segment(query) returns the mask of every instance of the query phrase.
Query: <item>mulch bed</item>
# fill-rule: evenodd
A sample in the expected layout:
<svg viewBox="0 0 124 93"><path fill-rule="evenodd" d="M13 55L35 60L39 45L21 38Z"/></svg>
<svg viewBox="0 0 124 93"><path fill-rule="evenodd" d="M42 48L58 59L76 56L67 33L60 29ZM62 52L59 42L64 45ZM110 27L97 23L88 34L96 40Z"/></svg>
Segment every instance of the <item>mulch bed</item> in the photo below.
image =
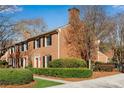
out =
<svg viewBox="0 0 124 93"><path fill-rule="evenodd" d="M0 85L0 88L32 88L36 83L36 81L34 81L28 84L20 85Z"/></svg>
<svg viewBox="0 0 124 93"><path fill-rule="evenodd" d="M117 74L121 73L120 72L114 71L112 72L93 72L93 73L92 77L88 78L61 78L48 76L40 75L33 75L36 76L41 76L41 77L54 79L63 80L75 82L78 81L87 80L94 79L102 77L109 76Z"/></svg>

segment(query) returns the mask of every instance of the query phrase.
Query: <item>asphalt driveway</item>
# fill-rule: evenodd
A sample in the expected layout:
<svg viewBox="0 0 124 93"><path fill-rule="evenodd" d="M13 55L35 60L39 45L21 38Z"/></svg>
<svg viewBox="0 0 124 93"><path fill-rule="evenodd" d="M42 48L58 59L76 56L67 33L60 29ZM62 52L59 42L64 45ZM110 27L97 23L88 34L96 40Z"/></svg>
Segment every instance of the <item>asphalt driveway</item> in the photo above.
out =
<svg viewBox="0 0 124 93"><path fill-rule="evenodd" d="M123 88L124 86L124 74L116 74L118 75L109 76L95 79L82 81L76 82L72 82L61 85L50 87L51 88Z"/></svg>

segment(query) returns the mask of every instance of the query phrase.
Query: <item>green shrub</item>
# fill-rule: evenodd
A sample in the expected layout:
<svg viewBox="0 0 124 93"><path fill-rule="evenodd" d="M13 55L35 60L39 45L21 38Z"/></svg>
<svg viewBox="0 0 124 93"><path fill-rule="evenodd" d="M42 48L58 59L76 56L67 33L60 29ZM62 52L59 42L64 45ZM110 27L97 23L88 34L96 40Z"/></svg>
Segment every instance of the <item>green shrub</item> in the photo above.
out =
<svg viewBox="0 0 124 93"><path fill-rule="evenodd" d="M33 67L32 64L32 62L29 62L28 66L25 68L29 69Z"/></svg>
<svg viewBox="0 0 124 93"><path fill-rule="evenodd" d="M0 62L0 68L4 68L8 67L8 61L7 63L4 59L3 62L1 59Z"/></svg>
<svg viewBox="0 0 124 93"><path fill-rule="evenodd" d="M60 59L56 59L50 62L49 61L48 67L55 68L75 68L86 67L86 62L84 60L75 58L62 58Z"/></svg>
<svg viewBox="0 0 124 93"><path fill-rule="evenodd" d="M95 63L93 70L96 71L101 71L112 72L114 68L114 64L110 63Z"/></svg>
<svg viewBox="0 0 124 93"><path fill-rule="evenodd" d="M7 69L3 68L5 69L0 69L0 85L8 85L21 84L25 84L30 83L33 79L33 75L31 71L26 69Z"/></svg>
<svg viewBox="0 0 124 93"><path fill-rule="evenodd" d="M41 75L52 76L56 77L71 78L87 78L91 76L92 76L92 71L88 69L76 68L44 68L46 69L42 68L41 69L35 68L31 68L33 69L29 69L35 74Z"/></svg>
<svg viewBox="0 0 124 93"><path fill-rule="evenodd" d="M103 62L97 61L96 60L95 65L100 64L104 63Z"/></svg>

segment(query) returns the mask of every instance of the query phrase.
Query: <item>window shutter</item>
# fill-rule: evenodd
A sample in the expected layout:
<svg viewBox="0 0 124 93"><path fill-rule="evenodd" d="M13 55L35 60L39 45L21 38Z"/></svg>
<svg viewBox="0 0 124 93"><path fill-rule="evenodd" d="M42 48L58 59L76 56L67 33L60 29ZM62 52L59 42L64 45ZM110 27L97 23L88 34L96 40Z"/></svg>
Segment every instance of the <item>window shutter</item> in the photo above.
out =
<svg viewBox="0 0 124 93"><path fill-rule="evenodd" d="M45 67L45 56L43 56L43 67Z"/></svg>
<svg viewBox="0 0 124 93"><path fill-rule="evenodd" d="M28 41L26 44L26 50L28 50Z"/></svg>
<svg viewBox="0 0 124 93"><path fill-rule="evenodd" d="M50 45L52 45L52 36L51 35L49 36L50 40Z"/></svg>
<svg viewBox="0 0 124 93"><path fill-rule="evenodd" d="M45 62L45 56L43 56L43 62Z"/></svg>
<svg viewBox="0 0 124 93"><path fill-rule="evenodd" d="M43 38L43 48L45 45L45 35Z"/></svg>
<svg viewBox="0 0 124 93"><path fill-rule="evenodd" d="M24 44L22 44L21 47L21 51L24 51Z"/></svg>
<svg viewBox="0 0 124 93"><path fill-rule="evenodd" d="M37 46L39 49L41 45L39 44L41 44L40 41L41 43L40 37L37 41Z"/></svg>
<svg viewBox="0 0 124 93"><path fill-rule="evenodd" d="M39 40L37 38L36 43L37 48L39 48Z"/></svg>
<svg viewBox="0 0 124 93"><path fill-rule="evenodd" d="M50 56L50 61L52 61L52 56Z"/></svg>
<svg viewBox="0 0 124 93"><path fill-rule="evenodd" d="M35 50L35 39L33 42L33 47Z"/></svg>
<svg viewBox="0 0 124 93"><path fill-rule="evenodd" d="M41 39L39 39L39 49L41 46Z"/></svg>

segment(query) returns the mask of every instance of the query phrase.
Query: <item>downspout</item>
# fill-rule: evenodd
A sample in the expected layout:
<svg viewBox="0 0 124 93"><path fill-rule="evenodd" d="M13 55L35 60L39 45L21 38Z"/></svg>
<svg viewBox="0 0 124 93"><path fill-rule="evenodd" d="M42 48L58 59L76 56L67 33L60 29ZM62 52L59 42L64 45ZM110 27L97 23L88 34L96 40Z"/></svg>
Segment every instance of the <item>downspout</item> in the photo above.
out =
<svg viewBox="0 0 124 93"><path fill-rule="evenodd" d="M60 57L60 37L61 29L58 29L58 60Z"/></svg>

